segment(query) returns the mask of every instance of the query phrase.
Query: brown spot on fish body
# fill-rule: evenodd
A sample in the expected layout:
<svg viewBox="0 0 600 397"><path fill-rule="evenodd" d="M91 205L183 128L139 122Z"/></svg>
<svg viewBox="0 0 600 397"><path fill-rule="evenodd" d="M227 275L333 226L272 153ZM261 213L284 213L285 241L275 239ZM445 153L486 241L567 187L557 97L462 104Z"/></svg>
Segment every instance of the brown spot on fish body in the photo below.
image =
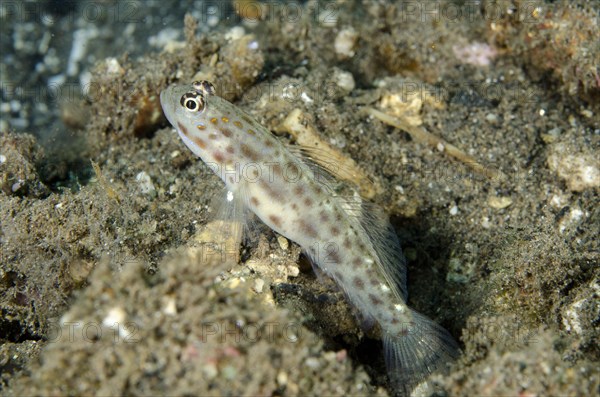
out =
<svg viewBox="0 0 600 397"><path fill-rule="evenodd" d="M282 226L282 221L280 217L275 215L271 215L270 214L269 219L273 224L279 228L283 227Z"/></svg>
<svg viewBox="0 0 600 397"><path fill-rule="evenodd" d="M294 194L298 195L296 196L300 196L304 193L304 189L303 186L299 185L296 185L294 189Z"/></svg>
<svg viewBox="0 0 600 397"><path fill-rule="evenodd" d="M324 223L329 221L329 216L324 210L320 212L320 221Z"/></svg>
<svg viewBox="0 0 600 397"><path fill-rule="evenodd" d="M250 199L251 204L256 207L258 207L260 204L259 200L255 197L253 195Z"/></svg>
<svg viewBox="0 0 600 397"><path fill-rule="evenodd" d="M253 137L256 133L254 130L250 129L247 130L247 131L250 136L251 134Z"/></svg>
<svg viewBox="0 0 600 397"><path fill-rule="evenodd" d="M266 139L264 143L265 146L268 147L273 147L274 145L274 144L271 139Z"/></svg>
<svg viewBox="0 0 600 397"><path fill-rule="evenodd" d="M231 137L232 135L232 134L231 130L230 130L226 128L222 128L221 130L220 128L220 132L226 137Z"/></svg>
<svg viewBox="0 0 600 397"><path fill-rule="evenodd" d="M233 122L234 125L239 128L243 128L241 127L243 126L241 122L236 120L236 121Z"/></svg>
<svg viewBox="0 0 600 397"><path fill-rule="evenodd" d="M383 301L379 298L373 294L369 294L369 298L372 304L377 305L379 305L383 303Z"/></svg>
<svg viewBox="0 0 600 397"><path fill-rule="evenodd" d="M242 144L240 147L241 149L241 153L246 157L252 161L258 161L259 159L259 155L256 151L246 144Z"/></svg>
<svg viewBox="0 0 600 397"><path fill-rule="evenodd" d="M231 154L233 154L235 150L234 149L231 145L229 145L226 147L226 151Z"/></svg>
<svg viewBox="0 0 600 397"><path fill-rule="evenodd" d="M352 247L350 239L346 237L344 240L343 244L344 248L348 249L352 249L350 248Z"/></svg>
<svg viewBox="0 0 600 397"><path fill-rule="evenodd" d="M271 168L273 173L273 176L277 179L281 180L283 176L283 172L281 166L277 163L275 164L273 164Z"/></svg>
<svg viewBox="0 0 600 397"><path fill-rule="evenodd" d="M353 259L352 263L355 267L359 267L363 262L362 259L361 259L357 257Z"/></svg>
<svg viewBox="0 0 600 397"><path fill-rule="evenodd" d="M307 196L304 200L304 204L308 207L311 207L313 204L313 200L308 197Z"/></svg>
<svg viewBox="0 0 600 397"><path fill-rule="evenodd" d="M225 161L225 157L224 156L221 152L217 151L213 153L213 156L217 162L222 163Z"/></svg>
<svg viewBox="0 0 600 397"><path fill-rule="evenodd" d="M364 282L360 277L356 276L353 280L353 285L357 288L362 290L363 288L364 290Z"/></svg>
<svg viewBox="0 0 600 397"><path fill-rule="evenodd" d="M284 203L284 196L280 190L273 187L273 185L267 182L263 179L262 178L259 182L260 186L271 199L280 203Z"/></svg>
<svg viewBox="0 0 600 397"><path fill-rule="evenodd" d="M180 122L177 122L177 126L180 131L187 137L190 138L190 136L189 132L185 126Z"/></svg>
<svg viewBox="0 0 600 397"><path fill-rule="evenodd" d="M199 147L203 149L205 149L207 145L206 146L206 142L202 139L198 137L192 136L194 137L191 137L192 142L196 144Z"/></svg>
<svg viewBox="0 0 600 397"><path fill-rule="evenodd" d="M333 236L337 236L341 233L340 232L339 228L338 228L334 226L334 227L331 228L331 232Z"/></svg>
<svg viewBox="0 0 600 397"><path fill-rule="evenodd" d="M308 223L305 219L300 219L299 222L300 228L304 234L311 238L316 238L318 235L317 231L312 224Z"/></svg>
<svg viewBox="0 0 600 397"><path fill-rule="evenodd" d="M333 251L333 252L328 253L328 262L331 263L337 264L341 263L341 258L338 252L337 251Z"/></svg>

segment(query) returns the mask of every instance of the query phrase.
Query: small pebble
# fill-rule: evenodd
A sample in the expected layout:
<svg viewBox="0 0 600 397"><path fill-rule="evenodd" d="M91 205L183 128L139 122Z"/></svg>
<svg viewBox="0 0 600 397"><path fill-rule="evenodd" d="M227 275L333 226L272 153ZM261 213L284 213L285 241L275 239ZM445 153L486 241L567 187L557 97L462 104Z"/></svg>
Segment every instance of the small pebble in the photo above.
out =
<svg viewBox="0 0 600 397"><path fill-rule="evenodd" d="M345 28L339 32L334 41L334 46L336 54L342 58L348 58L354 56L355 52L354 50L358 37L358 33L352 28Z"/></svg>
<svg viewBox="0 0 600 397"><path fill-rule="evenodd" d="M279 372L277 376L277 382L280 387L282 387L286 385L288 381L288 375L284 372Z"/></svg>
<svg viewBox="0 0 600 397"><path fill-rule="evenodd" d="M213 379L218 375L218 371L215 364L213 363L207 363L202 367L202 371L208 380Z"/></svg>
<svg viewBox="0 0 600 397"><path fill-rule="evenodd" d="M498 118L497 115L493 114L494 113L490 113L486 115L485 118L487 121L492 123L497 121Z"/></svg>
<svg viewBox="0 0 600 397"><path fill-rule="evenodd" d="M288 240L284 237L282 236L278 236L277 239L279 245L281 249L285 251L289 248L289 244Z"/></svg>
<svg viewBox="0 0 600 397"><path fill-rule="evenodd" d="M156 190L153 184L150 176L144 171L142 171L136 175L136 181L138 182L140 189L143 194L147 194L152 197L156 196Z"/></svg>
<svg viewBox="0 0 600 397"><path fill-rule="evenodd" d="M254 287L253 288L255 292L260 293L264 290L263 289L265 282L263 279L256 279L254 283Z"/></svg>
<svg viewBox="0 0 600 397"><path fill-rule="evenodd" d="M336 84L343 90L347 92L351 92L355 87L355 82L353 76L350 72L342 71L338 71L335 76L336 80Z"/></svg>
<svg viewBox="0 0 600 397"><path fill-rule="evenodd" d="M125 320L126 316L125 310L120 307L115 307L110 309L107 314L103 320L101 324L107 327L112 327L116 325L118 326L122 325Z"/></svg>
<svg viewBox="0 0 600 397"><path fill-rule="evenodd" d="M504 197L492 196L488 198L488 205L493 208L497 209L501 209L505 208L509 206L513 203L512 199L509 197Z"/></svg>
<svg viewBox="0 0 600 397"><path fill-rule="evenodd" d="M310 368L315 370L320 368L321 365L318 359L314 357L310 357L305 360L305 364Z"/></svg>
<svg viewBox="0 0 600 397"><path fill-rule="evenodd" d="M164 303L163 312L168 315L173 315L177 314L176 303L174 298L172 297L166 297L164 301Z"/></svg>
<svg viewBox="0 0 600 397"><path fill-rule="evenodd" d="M600 187L600 162L597 157L590 153L582 153L564 144L554 144L551 148L547 161L548 168L557 174L561 179L565 180L567 186L569 190L579 192L592 188L596 188Z"/></svg>

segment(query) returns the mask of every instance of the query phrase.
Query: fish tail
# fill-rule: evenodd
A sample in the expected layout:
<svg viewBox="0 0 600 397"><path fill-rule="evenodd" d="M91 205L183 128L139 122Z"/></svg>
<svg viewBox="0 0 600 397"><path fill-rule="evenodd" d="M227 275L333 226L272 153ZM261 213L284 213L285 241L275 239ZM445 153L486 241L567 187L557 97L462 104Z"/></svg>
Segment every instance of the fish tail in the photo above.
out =
<svg viewBox="0 0 600 397"><path fill-rule="evenodd" d="M460 350L455 340L444 328L425 316L412 310L412 321L404 326L401 332L391 332L384 330L383 337L386 363L391 384L398 396L410 396L413 391L417 393L416 387L427 389L428 385L423 383L429 375L435 372L445 372L448 368L449 364L458 357Z"/></svg>

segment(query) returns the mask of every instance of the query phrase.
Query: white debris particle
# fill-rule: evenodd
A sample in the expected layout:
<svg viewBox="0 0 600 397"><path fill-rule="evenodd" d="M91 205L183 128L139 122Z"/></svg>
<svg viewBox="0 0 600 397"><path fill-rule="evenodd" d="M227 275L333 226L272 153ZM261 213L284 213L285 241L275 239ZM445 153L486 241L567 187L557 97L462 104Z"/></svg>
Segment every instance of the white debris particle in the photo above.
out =
<svg viewBox="0 0 600 397"><path fill-rule="evenodd" d="M482 227L486 229L488 229L492 226L491 225L489 217L484 216L482 219L481 224Z"/></svg>
<svg viewBox="0 0 600 397"><path fill-rule="evenodd" d="M286 386L288 381L288 375L284 372L279 372L277 375L277 382L280 387Z"/></svg>
<svg viewBox="0 0 600 397"><path fill-rule="evenodd" d="M492 123L497 121L498 120L498 116L497 115L492 113L488 113L485 117L486 121L490 122Z"/></svg>
<svg viewBox="0 0 600 397"><path fill-rule="evenodd" d="M472 43L460 45L454 45L452 49L457 59L462 63L470 64L476 66L482 67L485 66L489 66L498 53L494 47L492 47L485 43L479 42L472 42Z"/></svg>
<svg viewBox="0 0 600 397"><path fill-rule="evenodd" d="M245 35L245 29L240 26L236 26L232 28L225 34L225 38L230 41L234 41L239 39Z"/></svg>
<svg viewBox="0 0 600 397"><path fill-rule="evenodd" d="M284 237L282 236L278 236L277 239L279 245L281 249L285 251L286 250L289 248L289 244L288 240Z"/></svg>
<svg viewBox="0 0 600 397"><path fill-rule="evenodd" d="M321 12L318 16L318 20L322 26L329 27L335 27L337 24L337 12L333 12L330 10L326 10Z"/></svg>
<svg viewBox="0 0 600 397"><path fill-rule="evenodd" d="M136 175L136 181L138 182L141 192L148 195L152 196L156 195L156 190L153 184L150 176L144 171L142 171Z"/></svg>
<svg viewBox="0 0 600 397"><path fill-rule="evenodd" d="M63 74L59 74L54 76L48 77L47 82L48 89L49 88L56 88L62 86L66 81L66 76Z"/></svg>
<svg viewBox="0 0 600 397"><path fill-rule="evenodd" d="M99 30L95 26L91 25L88 27L75 30L73 37L71 52L68 60L67 69L67 76L74 76L78 74L79 70L79 63L84 57L88 48L88 42L99 35Z"/></svg>
<svg viewBox="0 0 600 397"><path fill-rule="evenodd" d="M0 164L1 164L5 163L7 159L6 156L5 156L1 154L0 155Z"/></svg>
<svg viewBox="0 0 600 397"><path fill-rule="evenodd" d="M334 42L334 46L336 54L342 58L348 58L354 56L355 52L354 49L358 38L358 34L352 27L346 28L340 31L337 35Z"/></svg>
<svg viewBox="0 0 600 397"><path fill-rule="evenodd" d="M556 173L559 177L565 181L569 190L579 192L591 188L596 188L600 187L600 162L597 157L592 154L579 152L563 144L556 144L551 146L551 153L547 159L548 168Z"/></svg>
<svg viewBox="0 0 600 397"><path fill-rule="evenodd" d="M206 378L207 379L214 379L218 374L218 370L215 364L209 362L202 367L202 371Z"/></svg>
<svg viewBox="0 0 600 397"><path fill-rule="evenodd" d="M506 208L512 204L513 202L511 198L509 197L490 196L487 201L489 206L496 209L502 209Z"/></svg>
<svg viewBox="0 0 600 397"><path fill-rule="evenodd" d="M109 74L113 74L120 75L124 73L124 70L116 58L110 57L112 58L108 58L105 60L106 66L106 72Z"/></svg>
<svg viewBox="0 0 600 397"><path fill-rule="evenodd" d="M181 31L180 29L170 28L165 28L158 32L158 34L149 37L148 40L149 45L156 48L165 49L170 46L179 39Z"/></svg>
<svg viewBox="0 0 600 397"><path fill-rule="evenodd" d="M21 179L17 179L19 180L13 184L12 183L11 190L12 192L16 192L17 191L23 186L24 182L25 181Z"/></svg>
<svg viewBox="0 0 600 397"><path fill-rule="evenodd" d="M110 309L105 317L102 322L102 325L106 327L113 327L118 326L119 328L123 327L126 317L126 313L124 309L120 307L115 307Z"/></svg>
<svg viewBox="0 0 600 397"><path fill-rule="evenodd" d="M79 82L82 92L86 92L90 89L92 77L91 73L87 70L80 72L79 78Z"/></svg>
<svg viewBox="0 0 600 397"><path fill-rule="evenodd" d="M350 72L342 71L338 71L335 76L336 80L336 84L342 89L347 92L351 92L355 87L355 82L353 76Z"/></svg>
<svg viewBox="0 0 600 397"><path fill-rule="evenodd" d="M296 266L289 266L287 267L288 275L291 277L297 277L299 274L299 268Z"/></svg>
<svg viewBox="0 0 600 397"><path fill-rule="evenodd" d="M321 365L318 359L314 357L310 357L305 360L306 367L307 366L312 369L319 369Z"/></svg>
<svg viewBox="0 0 600 397"><path fill-rule="evenodd" d="M571 305L571 307L565 312L565 316L563 318L563 324L568 332L574 331L575 333L580 334L584 331L583 330L580 320L578 312L585 302L585 300L579 300Z"/></svg>
<svg viewBox="0 0 600 397"><path fill-rule="evenodd" d="M569 211L568 215L564 216L559 223L559 230L562 234L566 229L576 225L580 223L581 219L584 215L584 212L578 208L574 208Z"/></svg>
<svg viewBox="0 0 600 397"><path fill-rule="evenodd" d="M459 210L457 206L455 205L451 207L449 211L450 215L455 216L453 215L457 215L459 212Z"/></svg>
<svg viewBox="0 0 600 397"><path fill-rule="evenodd" d="M263 289L265 282L263 279L256 279L254 282L253 290L258 293L260 293L264 290Z"/></svg>
<svg viewBox="0 0 600 397"><path fill-rule="evenodd" d="M169 296L164 299L164 303L163 312L168 315L173 315L177 314L176 303L176 302L174 298L175 297Z"/></svg>
<svg viewBox="0 0 600 397"><path fill-rule="evenodd" d="M20 104L22 103L15 99L10 101L10 108L12 112L17 113L21 110L22 105Z"/></svg>
<svg viewBox="0 0 600 397"><path fill-rule="evenodd" d="M307 93L302 91L301 98L304 102L308 104L313 102L313 99L309 97Z"/></svg>

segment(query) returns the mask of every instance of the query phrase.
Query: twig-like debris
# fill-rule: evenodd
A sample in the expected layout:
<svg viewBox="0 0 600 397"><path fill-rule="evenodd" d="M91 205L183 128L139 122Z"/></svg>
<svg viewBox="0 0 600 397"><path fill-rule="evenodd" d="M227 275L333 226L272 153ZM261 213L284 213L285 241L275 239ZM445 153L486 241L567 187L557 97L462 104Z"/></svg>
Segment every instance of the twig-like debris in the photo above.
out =
<svg viewBox="0 0 600 397"><path fill-rule="evenodd" d="M434 148L440 149L470 167L478 173L485 176L490 179L495 179L504 180L506 177L501 171L492 167L485 166L473 157L467 154L455 146L417 126L414 126L404 122L400 119L387 114L372 108L366 108L365 111L376 118L385 123L405 131L410 134L412 138L418 142L425 143Z"/></svg>

